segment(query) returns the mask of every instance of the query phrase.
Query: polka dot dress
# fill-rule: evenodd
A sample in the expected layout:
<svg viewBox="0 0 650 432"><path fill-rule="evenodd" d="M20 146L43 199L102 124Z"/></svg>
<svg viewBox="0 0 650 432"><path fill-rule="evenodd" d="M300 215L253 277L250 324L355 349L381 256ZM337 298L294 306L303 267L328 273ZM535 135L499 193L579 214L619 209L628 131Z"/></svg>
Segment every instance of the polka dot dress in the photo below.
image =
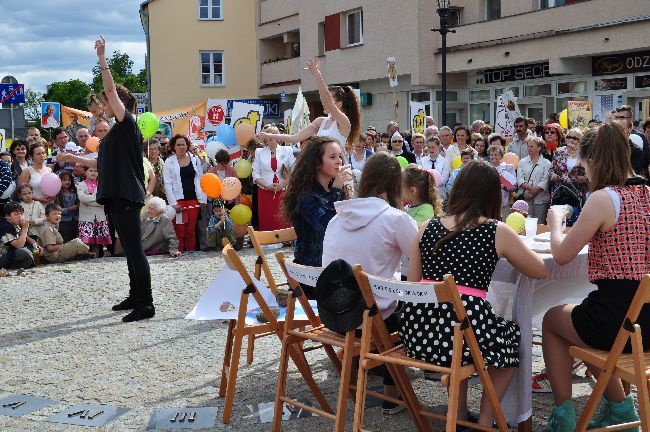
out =
<svg viewBox="0 0 650 432"><path fill-rule="evenodd" d="M422 278L430 280L442 280L445 274L452 274L457 284L487 291L493 273L499 258L495 248L495 238L497 221L489 221L473 229L463 231L447 242L433 254L433 249L437 241L449 232L440 222L438 218L433 218L429 223L424 232L419 245L422 259ZM405 303L401 315L401 327L400 334L408 356L443 366L449 366L451 362L453 338L453 327L456 323L456 316L451 303L431 304ZM518 325L495 315L489 302L479 297L460 295L475 333L480 348L486 363L498 368L517 367L519 362L518 351L520 335ZM463 351L462 364L473 362L466 344Z"/></svg>

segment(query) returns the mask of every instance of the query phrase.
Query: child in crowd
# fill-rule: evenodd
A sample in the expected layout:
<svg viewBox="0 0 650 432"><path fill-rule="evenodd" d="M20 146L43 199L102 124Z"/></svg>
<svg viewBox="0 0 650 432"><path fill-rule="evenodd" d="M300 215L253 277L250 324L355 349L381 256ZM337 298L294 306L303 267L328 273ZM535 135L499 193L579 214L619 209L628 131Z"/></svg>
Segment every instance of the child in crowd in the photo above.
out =
<svg viewBox="0 0 650 432"><path fill-rule="evenodd" d="M77 189L80 203L79 208L79 236L84 243L90 246L92 252L96 252L99 257L103 256L103 245L111 245L111 239L103 205L98 204L96 199L98 170L94 168L86 167L85 171L86 179L78 184Z"/></svg>
<svg viewBox="0 0 650 432"><path fill-rule="evenodd" d="M238 177L234 169L230 164L230 155L227 150L222 149L217 152L215 156L215 160L216 164L208 170L208 173L212 173L215 174L222 180L227 177Z"/></svg>
<svg viewBox="0 0 650 432"><path fill-rule="evenodd" d="M28 237L27 233L29 226L29 222L24 216L24 210L18 202L12 201L5 205L4 210L4 216L0 221L0 268L12 269L29 268L34 265L34 255L32 251L40 251L36 241Z"/></svg>
<svg viewBox="0 0 650 432"><path fill-rule="evenodd" d="M45 210L47 220L43 227L40 229L39 238L44 249L44 253L43 257L46 262L53 263L60 263L75 259L84 259L92 256L89 252L89 247L78 238L65 242L57 227L61 221L62 217L62 207L53 202L47 204Z"/></svg>
<svg viewBox="0 0 650 432"><path fill-rule="evenodd" d="M435 216L441 216L442 212L442 205L440 200L432 173L419 166L411 163L403 172L402 181L402 194L403 200L409 204L405 207L405 211L418 223L424 222Z"/></svg>
<svg viewBox="0 0 650 432"><path fill-rule="evenodd" d="M519 213L523 215L524 217L528 217L528 203L524 200L517 200L512 204L511 208L510 213Z"/></svg>
<svg viewBox="0 0 650 432"><path fill-rule="evenodd" d="M460 155L461 157L461 166L453 170L446 185L447 189L447 194L450 193L454 183L462 168L473 159L473 149L465 148L467 149L462 150Z"/></svg>
<svg viewBox="0 0 650 432"><path fill-rule="evenodd" d="M63 238L64 242L68 242L78 237L78 219L79 201L76 186L72 175L67 171L62 171L58 174L61 180L61 189L54 202L62 208L61 220L58 229Z"/></svg>
<svg viewBox="0 0 650 432"><path fill-rule="evenodd" d="M12 164L12 158L10 154L5 152L0 152L0 160L1 160L5 162L11 166Z"/></svg>
<svg viewBox="0 0 650 432"><path fill-rule="evenodd" d="M28 184L24 184L19 186L16 191L16 196L19 200L24 212L24 217L28 220L29 224L28 235L33 238L38 238L38 234L41 226L46 222L44 206L38 201L34 200L32 187Z"/></svg>
<svg viewBox="0 0 650 432"><path fill-rule="evenodd" d="M222 245L222 238L227 238L236 250L241 250L241 246L238 242L234 230L234 224L232 219L225 208L223 200L215 200L212 205L212 215L210 218L207 229L208 245L209 249L219 249Z"/></svg>

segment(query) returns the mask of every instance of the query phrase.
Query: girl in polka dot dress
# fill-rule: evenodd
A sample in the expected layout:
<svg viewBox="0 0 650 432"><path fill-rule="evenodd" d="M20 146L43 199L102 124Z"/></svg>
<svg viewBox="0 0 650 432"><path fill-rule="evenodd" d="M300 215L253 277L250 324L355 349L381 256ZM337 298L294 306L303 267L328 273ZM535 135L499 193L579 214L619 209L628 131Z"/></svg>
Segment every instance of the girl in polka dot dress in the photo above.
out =
<svg viewBox="0 0 650 432"><path fill-rule="evenodd" d="M409 281L418 281L422 279L441 281L446 274L451 274L459 286L459 290L499 399L501 399L518 365L519 328L517 324L496 315L485 297L493 272L500 257L505 257L520 273L533 278L543 278L546 274L544 263L538 255L528 249L512 229L500 222L501 190L499 175L493 166L473 160L462 169L449 195L447 216L433 219L420 229L418 240L413 248L409 265ZM420 304L406 303L402 311L400 335L409 356L443 366L451 365L453 330L455 315L451 304ZM457 417L464 420L468 418L467 403L467 380L461 386ZM487 400L484 396L481 402L479 423L491 427L494 417ZM462 364L472 363L469 348L464 346Z"/></svg>

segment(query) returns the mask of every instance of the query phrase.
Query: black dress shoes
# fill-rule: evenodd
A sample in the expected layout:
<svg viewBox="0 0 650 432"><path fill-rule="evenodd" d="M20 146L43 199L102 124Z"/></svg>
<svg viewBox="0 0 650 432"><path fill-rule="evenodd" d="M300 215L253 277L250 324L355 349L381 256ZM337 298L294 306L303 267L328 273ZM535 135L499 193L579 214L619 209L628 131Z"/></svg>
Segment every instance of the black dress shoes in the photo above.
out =
<svg viewBox="0 0 650 432"><path fill-rule="evenodd" d="M133 311L128 314L122 318L122 322L131 322L138 321L151 318L155 316L155 309L153 304L146 306L139 306L134 308Z"/></svg>

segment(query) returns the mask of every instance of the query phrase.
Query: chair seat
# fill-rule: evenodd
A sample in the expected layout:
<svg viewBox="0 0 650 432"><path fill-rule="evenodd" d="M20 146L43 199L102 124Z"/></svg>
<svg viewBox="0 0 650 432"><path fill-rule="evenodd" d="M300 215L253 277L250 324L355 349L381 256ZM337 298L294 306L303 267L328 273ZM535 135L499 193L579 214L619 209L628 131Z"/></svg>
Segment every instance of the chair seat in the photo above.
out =
<svg viewBox="0 0 650 432"><path fill-rule="evenodd" d="M345 347L345 334L342 334L332 331L322 325L305 331L289 330L287 331L287 335L295 337L297 339L304 339L314 341L326 345L341 347ZM354 342L354 348L360 348L360 342L357 337Z"/></svg>
<svg viewBox="0 0 650 432"><path fill-rule="evenodd" d="M573 346L571 346L569 352L573 356L581 359L586 363L591 364L599 368L603 367L610 353L609 351L600 350L593 348L588 348ZM636 375L634 369L634 359L633 354L621 354L617 362L614 372L615 375L629 382L634 382ZM650 351L644 352L644 364L650 364ZM646 379L650 378L650 368L646 368L645 373Z"/></svg>
<svg viewBox="0 0 650 432"><path fill-rule="evenodd" d="M451 368L433 364L426 361L412 358L406 355L405 349L403 345L400 345L386 352L378 354L369 353L366 357L372 360L378 360L384 363L390 363L413 368L441 373L445 375L451 374ZM460 379L462 380L475 374L476 370L474 364L468 364L460 367Z"/></svg>

